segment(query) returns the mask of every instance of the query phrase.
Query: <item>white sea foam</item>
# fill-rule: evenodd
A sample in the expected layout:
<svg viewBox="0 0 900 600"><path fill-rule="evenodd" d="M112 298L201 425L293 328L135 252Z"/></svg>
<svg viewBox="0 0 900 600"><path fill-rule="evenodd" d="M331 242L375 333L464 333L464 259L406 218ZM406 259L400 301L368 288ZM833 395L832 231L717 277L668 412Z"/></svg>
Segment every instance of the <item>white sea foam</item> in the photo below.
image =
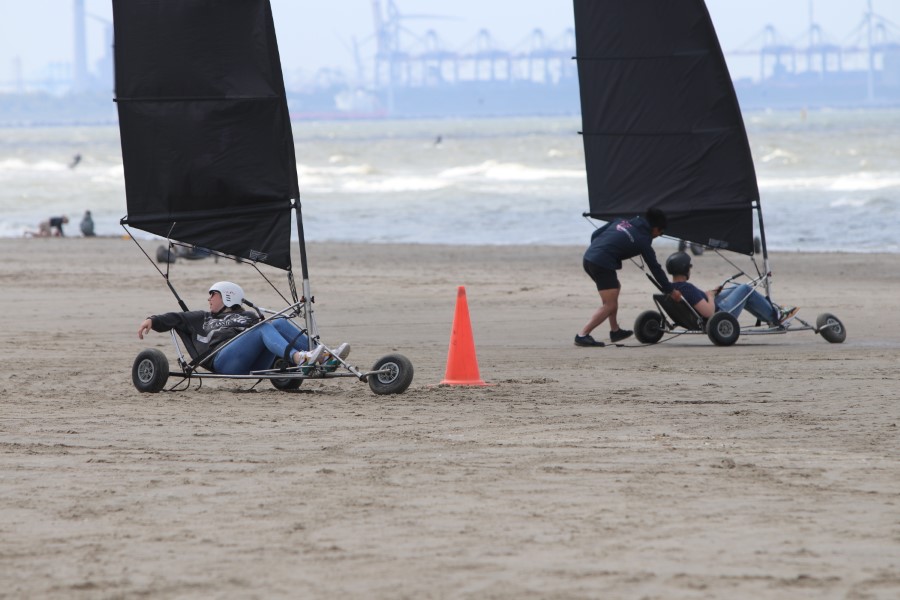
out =
<svg viewBox="0 0 900 600"><path fill-rule="evenodd" d="M447 187L448 183L439 179L410 176L400 176L396 177L379 178L374 180L348 179L341 184L341 191L352 193L373 194L417 192L437 190Z"/></svg>
<svg viewBox="0 0 900 600"><path fill-rule="evenodd" d="M777 149L763 156L760 160L764 163L769 163L796 164L798 161L798 157L794 154L781 149Z"/></svg>
<svg viewBox="0 0 900 600"><path fill-rule="evenodd" d="M762 176L758 178L758 185L760 189L805 190L842 191L870 191L894 188L900 189L900 174L894 173L874 173L865 171L840 175L797 176L791 177L766 177Z"/></svg>
<svg viewBox="0 0 900 600"><path fill-rule="evenodd" d="M508 181L512 182L535 181L553 179L568 179L575 178L582 179L586 176L584 170L539 168L516 163L506 163L493 160L489 160L479 164L456 167L444 170L438 174L440 178L454 179L481 178L497 181Z"/></svg>

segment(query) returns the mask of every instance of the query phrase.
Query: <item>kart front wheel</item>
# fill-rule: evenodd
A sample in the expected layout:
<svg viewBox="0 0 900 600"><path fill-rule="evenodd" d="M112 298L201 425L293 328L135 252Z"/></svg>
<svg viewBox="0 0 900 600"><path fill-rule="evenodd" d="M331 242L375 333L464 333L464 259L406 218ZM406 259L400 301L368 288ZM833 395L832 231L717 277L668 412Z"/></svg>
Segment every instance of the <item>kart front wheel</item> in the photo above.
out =
<svg viewBox="0 0 900 600"><path fill-rule="evenodd" d="M732 314L723 311L714 313L707 323L707 335L713 343L719 346L729 346L734 344L738 340L740 333L740 327L737 319Z"/></svg>
<svg viewBox="0 0 900 600"><path fill-rule="evenodd" d="M818 316L816 326L816 331L827 341L831 343L842 343L846 338L846 330L840 320L835 316L829 313L824 313Z"/></svg>
<svg viewBox="0 0 900 600"><path fill-rule="evenodd" d="M372 371L384 371L380 373L372 373L367 376L367 380L372 391L377 395L399 394L404 392L412 382L414 372L412 362L404 356L399 354L390 354L379 359L373 367Z"/></svg>
<svg viewBox="0 0 900 600"><path fill-rule="evenodd" d="M169 377L169 364L165 354L159 350L151 348L140 352L133 363L132 374L133 383L137 390L143 393L156 393L163 389Z"/></svg>

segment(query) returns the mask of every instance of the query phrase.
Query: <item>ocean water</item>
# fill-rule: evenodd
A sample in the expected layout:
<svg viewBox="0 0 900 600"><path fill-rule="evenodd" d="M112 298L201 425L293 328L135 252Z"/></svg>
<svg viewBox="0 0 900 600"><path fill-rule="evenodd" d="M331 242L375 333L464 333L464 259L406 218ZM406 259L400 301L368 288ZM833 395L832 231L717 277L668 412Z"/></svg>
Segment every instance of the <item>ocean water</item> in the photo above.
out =
<svg viewBox="0 0 900 600"><path fill-rule="evenodd" d="M477 120L294 122L293 126L305 229L308 240L468 244L586 244L593 226L580 215L587 209L587 191L578 117ZM896 234L900 226L900 110L749 113L744 114L757 171L768 243L770 250L900 252ZM3 129L0 138L0 237L20 237L46 217L66 214L70 220L66 234L78 235L78 223L85 210L92 210L98 235L118 235L124 232L117 222L126 213L122 164L117 127ZM75 154L83 158L72 168Z"/></svg>

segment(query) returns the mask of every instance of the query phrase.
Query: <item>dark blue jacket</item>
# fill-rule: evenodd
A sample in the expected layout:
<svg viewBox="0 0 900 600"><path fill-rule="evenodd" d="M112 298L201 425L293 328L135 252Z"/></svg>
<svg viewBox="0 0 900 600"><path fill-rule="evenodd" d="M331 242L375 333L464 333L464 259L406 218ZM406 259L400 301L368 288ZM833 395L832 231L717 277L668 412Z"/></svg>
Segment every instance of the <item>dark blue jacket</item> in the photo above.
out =
<svg viewBox="0 0 900 600"><path fill-rule="evenodd" d="M650 224L642 217L635 217L629 220L613 220L592 233L591 243L584 255L584 259L602 268L613 270L621 269L622 261L640 255L657 281L662 287L664 292L669 293L673 289L665 273L659 264L652 246L652 237Z"/></svg>

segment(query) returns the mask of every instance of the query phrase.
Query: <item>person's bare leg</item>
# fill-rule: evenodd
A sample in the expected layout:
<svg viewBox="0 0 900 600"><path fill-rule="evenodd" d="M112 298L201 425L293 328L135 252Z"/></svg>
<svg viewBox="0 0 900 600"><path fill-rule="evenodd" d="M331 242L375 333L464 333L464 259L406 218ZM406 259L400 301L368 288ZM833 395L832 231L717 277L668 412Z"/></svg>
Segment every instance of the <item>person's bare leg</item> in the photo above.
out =
<svg viewBox="0 0 900 600"><path fill-rule="evenodd" d="M613 289L601 290L599 293L602 303L579 333L580 336L590 335L593 330L608 318L610 319L610 325L617 329L618 326L615 320L617 314L619 290L617 287Z"/></svg>

